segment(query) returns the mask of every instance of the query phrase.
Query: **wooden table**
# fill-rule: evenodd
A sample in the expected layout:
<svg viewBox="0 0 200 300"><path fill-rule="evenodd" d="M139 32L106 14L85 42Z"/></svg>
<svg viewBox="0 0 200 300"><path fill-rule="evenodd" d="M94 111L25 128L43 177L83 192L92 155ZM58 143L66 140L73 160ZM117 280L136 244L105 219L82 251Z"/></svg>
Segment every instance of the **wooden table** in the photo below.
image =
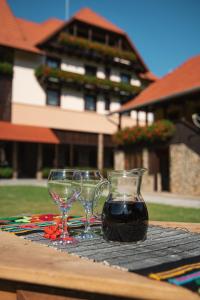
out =
<svg viewBox="0 0 200 300"><path fill-rule="evenodd" d="M142 276L120 270L71 255L44 246L18 237L10 233L0 232L0 299L5 300L10 300L14 299L23 300L44 300L49 300L54 299L58 300L71 299L151 299L171 299L182 300L199 299L198 295L183 288L171 285L167 283L152 280ZM150 222L153 224L165 227L171 227L186 228L191 231L196 232L200 232L200 224L195 224L168 222Z"/></svg>

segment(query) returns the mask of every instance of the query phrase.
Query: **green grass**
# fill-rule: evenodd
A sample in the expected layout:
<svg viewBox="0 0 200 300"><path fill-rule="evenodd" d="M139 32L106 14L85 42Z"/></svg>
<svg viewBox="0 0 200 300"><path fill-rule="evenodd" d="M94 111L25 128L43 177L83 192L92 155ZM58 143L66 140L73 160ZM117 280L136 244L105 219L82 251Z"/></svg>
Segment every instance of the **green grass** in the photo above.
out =
<svg viewBox="0 0 200 300"><path fill-rule="evenodd" d="M47 188L43 187L23 186L2 186L0 189L0 217L12 216L17 215L25 214L42 213L59 213L59 212L56 206L53 202L48 194ZM150 216L150 220L165 221L195 222L200 222L200 209L176 207L172 206L156 204L147 204ZM81 204L77 201L73 206L69 214L83 215L84 213ZM103 200L99 204L98 211L101 211L103 204Z"/></svg>

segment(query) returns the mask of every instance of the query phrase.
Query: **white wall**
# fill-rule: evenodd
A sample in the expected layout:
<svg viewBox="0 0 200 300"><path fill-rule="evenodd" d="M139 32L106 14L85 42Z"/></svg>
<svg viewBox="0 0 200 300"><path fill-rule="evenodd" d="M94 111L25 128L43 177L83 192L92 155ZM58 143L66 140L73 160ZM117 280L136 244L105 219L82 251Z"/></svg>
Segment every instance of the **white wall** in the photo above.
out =
<svg viewBox="0 0 200 300"><path fill-rule="evenodd" d="M66 89L62 89L61 102L61 108L66 109L79 111L83 111L84 109L84 101L82 92L74 91L73 89L73 91Z"/></svg>
<svg viewBox="0 0 200 300"><path fill-rule="evenodd" d="M85 73L84 62L80 60L74 58L68 57L66 57L66 56L62 58L61 67L62 70L76 73L80 74L84 74Z"/></svg>
<svg viewBox="0 0 200 300"><path fill-rule="evenodd" d="M16 102L21 103L37 105L45 105L46 101L46 95L43 89L40 85L35 75L35 68L44 63L44 57L34 54L17 51L15 51L14 66L14 71L12 91L12 102Z"/></svg>
<svg viewBox="0 0 200 300"><path fill-rule="evenodd" d="M120 101L116 98L112 98L111 100L110 107L110 111L114 111L120 109L121 103L120 105Z"/></svg>

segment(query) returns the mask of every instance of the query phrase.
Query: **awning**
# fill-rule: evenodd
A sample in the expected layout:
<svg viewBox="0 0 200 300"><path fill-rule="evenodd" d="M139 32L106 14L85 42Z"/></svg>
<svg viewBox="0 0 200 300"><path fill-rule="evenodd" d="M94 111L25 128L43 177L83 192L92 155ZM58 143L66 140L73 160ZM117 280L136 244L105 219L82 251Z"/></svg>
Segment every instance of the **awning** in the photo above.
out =
<svg viewBox="0 0 200 300"><path fill-rule="evenodd" d="M52 130L48 128L39 127L13 124L8 122L0 121L0 140L12 141L27 142L45 143L56 144L60 144L59 140Z"/></svg>

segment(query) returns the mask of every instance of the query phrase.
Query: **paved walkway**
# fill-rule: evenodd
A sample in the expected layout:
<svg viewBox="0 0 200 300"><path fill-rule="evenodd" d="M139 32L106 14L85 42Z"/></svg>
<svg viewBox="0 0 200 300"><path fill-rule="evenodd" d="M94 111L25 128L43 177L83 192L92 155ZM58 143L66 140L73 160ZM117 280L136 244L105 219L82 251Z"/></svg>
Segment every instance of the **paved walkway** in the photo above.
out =
<svg viewBox="0 0 200 300"><path fill-rule="evenodd" d="M200 210L200 195L199 197L195 197L182 195L177 195L165 192L161 193L145 193L143 192L142 194L144 198L147 203L154 203L172 205L172 206L187 207L199 208ZM2 180L1 178L0 182L0 186L7 185L27 185L38 186L42 186L46 187L47 185L47 180L24 179L20 179L12 180L14 179L6 180Z"/></svg>

